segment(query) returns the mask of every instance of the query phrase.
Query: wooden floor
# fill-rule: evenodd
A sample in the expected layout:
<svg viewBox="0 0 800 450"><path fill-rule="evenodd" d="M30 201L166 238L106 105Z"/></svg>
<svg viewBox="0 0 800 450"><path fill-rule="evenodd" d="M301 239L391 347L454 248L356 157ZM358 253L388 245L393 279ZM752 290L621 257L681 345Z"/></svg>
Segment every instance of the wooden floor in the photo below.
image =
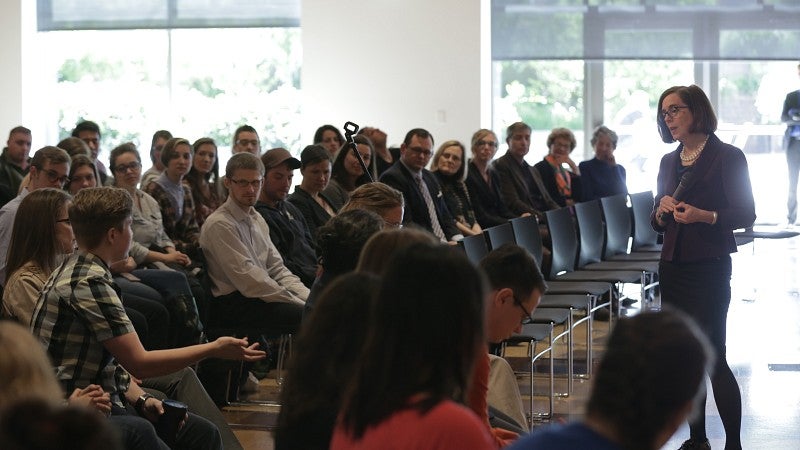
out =
<svg viewBox="0 0 800 450"><path fill-rule="evenodd" d="M760 240L742 247L734 257L731 304L728 321L728 359L741 387L743 400L742 440L745 449L800 449L800 237L783 240ZM263 428L274 424L277 408L262 406L226 407L224 413L230 424L238 424L234 431L246 450L273 449L272 434ZM573 396L556 399L554 422L579 420L584 412L584 404L591 386L591 380L575 380ZM714 403L710 397L706 409L708 434L713 449L722 449L724 445L724 432ZM261 381L258 393L250 397L265 400L277 399L277 387L274 379L269 377ZM602 322L596 322L592 340L596 359L601 356L607 329ZM677 449L688 436L688 427L683 426L663 449ZM585 335L580 327L575 336L576 356L579 360L585 349ZM535 411L547 411L545 397L535 397ZM546 378L536 376L536 392L545 392ZM566 391L566 379L556 379L556 391ZM509 349L509 355L524 356L525 348ZM528 378L520 378L521 393L527 392ZM566 346L558 345L556 356L563 356ZM635 314L639 307L638 302L626 313ZM527 407L527 397L523 395L523 400Z"/></svg>

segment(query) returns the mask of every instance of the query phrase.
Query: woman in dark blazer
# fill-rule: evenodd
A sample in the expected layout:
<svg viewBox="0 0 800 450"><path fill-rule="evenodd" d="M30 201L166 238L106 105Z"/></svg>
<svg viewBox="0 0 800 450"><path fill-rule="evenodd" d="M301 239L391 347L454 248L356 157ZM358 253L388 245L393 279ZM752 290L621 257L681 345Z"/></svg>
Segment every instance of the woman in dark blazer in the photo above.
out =
<svg viewBox="0 0 800 450"><path fill-rule="evenodd" d="M496 172L489 165L497 150L499 141L495 133L487 129L481 129L474 133L471 140L471 149L472 157L468 164L468 174L465 183L472 201L472 205L477 221L483 229L505 223L510 219L516 217L505 204L500 193L499 183Z"/></svg>
<svg viewBox="0 0 800 450"><path fill-rule="evenodd" d="M547 139L548 155L532 167L539 172L545 188L550 197L561 207L573 204L582 201L582 188L580 182L580 174L579 167L569 156L577 144L575 136L568 128L557 128L552 130ZM565 169L564 164L568 166L570 170Z"/></svg>
<svg viewBox="0 0 800 450"><path fill-rule="evenodd" d="M716 351L716 359L710 376L715 399L726 434L726 449L740 449L741 397L738 384L727 362L725 350L727 313L730 301L731 253L737 250L732 230L751 226L755 220L755 208L746 158L740 149L724 143L715 134L717 120L708 98L698 86L672 86L661 95L658 106L658 128L663 141L667 143L680 142L678 149L662 157L657 182L658 190L651 219L654 229L665 235L659 270L662 302L687 312L707 334ZM680 449L710 449L705 430L705 396L698 413L690 423L690 437Z"/></svg>
<svg viewBox="0 0 800 450"><path fill-rule="evenodd" d="M330 155L325 147L316 144L307 146L301 153L301 173L303 177L300 185L296 187L294 193L288 197L288 201L298 208L303 215L313 240L316 245L316 229L325 224L332 216L336 215L339 208L322 192L327 186L330 180L331 166Z"/></svg>

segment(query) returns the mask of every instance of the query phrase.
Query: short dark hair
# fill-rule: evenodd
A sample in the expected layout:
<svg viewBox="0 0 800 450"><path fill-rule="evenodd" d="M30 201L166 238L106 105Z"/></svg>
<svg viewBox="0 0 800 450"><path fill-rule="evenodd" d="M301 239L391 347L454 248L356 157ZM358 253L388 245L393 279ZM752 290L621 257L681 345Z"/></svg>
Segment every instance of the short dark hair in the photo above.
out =
<svg viewBox="0 0 800 450"><path fill-rule="evenodd" d="M345 273L356 268L361 250L371 236L383 229L384 220L374 212L359 209L355 209L338 214L333 217L324 225L317 230L317 252L321 260L321 264L326 272L333 275Z"/></svg>
<svg viewBox="0 0 800 450"><path fill-rule="evenodd" d="M73 130L71 134L74 137L79 137L80 132L84 131L88 131L96 133L101 136L100 128L95 122L91 121L83 121L79 122Z"/></svg>
<svg viewBox="0 0 800 450"><path fill-rule="evenodd" d="M192 155L193 155L193 150L192 146L186 138L173 137L166 142L163 149L161 155L161 161L164 166L168 165L170 160L176 157L176 148L180 145L184 145L188 146Z"/></svg>
<svg viewBox="0 0 800 450"><path fill-rule="evenodd" d="M511 124L507 127L506 134L506 142L516 133L523 130L532 131L532 128L524 122L519 121Z"/></svg>
<svg viewBox="0 0 800 450"><path fill-rule="evenodd" d="M632 317L621 317L607 342L606 350L596 373L592 391L587 406L587 413L603 418L612 428L621 441L621 447L626 450L654 448L656 436L680 409L699 395L705 397L704 378L714 358L709 341L689 317L679 311L667 309L660 312L645 312ZM705 414L704 410L695 413Z"/></svg>
<svg viewBox="0 0 800 450"><path fill-rule="evenodd" d="M116 168L116 159L120 156L126 153L134 154L138 162L141 163L141 158L139 153L135 145L131 142L127 142L120 145L116 147L110 152L109 163L109 168L112 173L114 173Z"/></svg>
<svg viewBox="0 0 800 450"><path fill-rule="evenodd" d="M527 251L515 244L507 243L488 253L480 262L480 266L487 278L492 289L498 290L509 287L513 292L517 302L525 301L536 289L543 295L547 288L543 276L534 259Z"/></svg>
<svg viewBox="0 0 800 450"><path fill-rule="evenodd" d="M31 130L25 127L20 125L15 127L11 129L9 133L9 137L16 133L21 133L25 134L30 135L32 134Z"/></svg>
<svg viewBox="0 0 800 450"><path fill-rule="evenodd" d="M122 229L124 221L131 216L133 204L131 196L126 190L113 187L84 188L76 194L69 209L69 216L76 240L80 245L90 250L98 247L104 238L107 231L112 228Z"/></svg>
<svg viewBox="0 0 800 450"><path fill-rule="evenodd" d="M421 139L425 139L430 138L433 145L434 139L430 132L422 128L414 128L407 132L404 139L403 144L406 146L410 145L412 138L416 136Z"/></svg>
<svg viewBox="0 0 800 450"><path fill-rule="evenodd" d="M64 150L60 148L51 146L46 146L36 151L31 160L31 166L35 167L39 170L41 170L46 160L53 164L69 164L71 161L70 155Z"/></svg>
<svg viewBox="0 0 800 450"><path fill-rule="evenodd" d="M87 144L82 140L76 137L67 137L59 142L56 146L66 151L72 157L79 155L84 155L91 158L91 151Z"/></svg>
<svg viewBox="0 0 800 450"><path fill-rule="evenodd" d="M695 84L688 86L674 86L669 88L662 93L659 99L657 109L657 121L659 133L664 143L672 143L676 140L673 138L662 112L664 99L669 95L674 93L678 95L692 113L693 117L693 122L688 132L698 132L707 134L711 134L715 132L717 128L717 118L709 99L701 88Z"/></svg>
<svg viewBox="0 0 800 450"><path fill-rule="evenodd" d="M257 137L259 135L258 134L254 127L246 124L238 127L235 131L233 136L233 140L232 144L235 145L237 140L240 133L245 132L250 132L255 133Z"/></svg>
<svg viewBox="0 0 800 450"><path fill-rule="evenodd" d="M225 175L228 179L232 177L236 170L242 169L258 171L262 176L265 174L265 168L259 157L247 152L241 152L243 153L238 153L231 156L226 165L226 171Z"/></svg>

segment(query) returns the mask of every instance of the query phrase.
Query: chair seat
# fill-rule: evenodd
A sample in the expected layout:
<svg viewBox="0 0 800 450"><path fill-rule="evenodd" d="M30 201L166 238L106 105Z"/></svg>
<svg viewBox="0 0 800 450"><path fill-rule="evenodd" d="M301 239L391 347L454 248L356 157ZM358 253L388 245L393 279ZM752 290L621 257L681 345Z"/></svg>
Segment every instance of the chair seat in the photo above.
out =
<svg viewBox="0 0 800 450"><path fill-rule="evenodd" d="M547 280L547 289L546 294L585 294L597 296L601 296L609 292L612 287L609 282L595 281L577 281L555 280Z"/></svg>
<svg viewBox="0 0 800 450"><path fill-rule="evenodd" d="M553 327L552 323L533 323L523 325L521 333L517 333L506 339L507 342L512 343L524 343L533 341L538 342L544 341L549 339Z"/></svg>
<svg viewBox="0 0 800 450"><path fill-rule="evenodd" d="M586 310L589 306L590 299L587 295L575 294L546 294L540 298L539 308L564 308L580 310Z"/></svg>
<svg viewBox="0 0 800 450"><path fill-rule="evenodd" d="M531 315L534 324L539 323L561 325L567 322L569 318L570 310L565 308L559 308L539 307Z"/></svg>
<svg viewBox="0 0 800 450"><path fill-rule="evenodd" d="M660 254L656 252L633 252L631 253L625 253L614 255L607 260L611 261L660 261Z"/></svg>
<svg viewBox="0 0 800 450"><path fill-rule="evenodd" d="M662 245L660 244L656 244L652 245L648 245L636 248L636 252L659 252L659 254L662 250Z"/></svg>
<svg viewBox="0 0 800 450"><path fill-rule="evenodd" d="M658 273L658 261L602 261L600 262L587 264L580 268L580 270L588 270L593 271L597 270L606 271L610 270L619 271L626 271L630 270L635 271L643 271L653 273Z"/></svg>
<svg viewBox="0 0 800 450"><path fill-rule="evenodd" d="M556 281L602 281L610 283L615 283L619 282L626 283L640 283L643 271L602 270L586 271L581 270L565 273L557 276Z"/></svg>

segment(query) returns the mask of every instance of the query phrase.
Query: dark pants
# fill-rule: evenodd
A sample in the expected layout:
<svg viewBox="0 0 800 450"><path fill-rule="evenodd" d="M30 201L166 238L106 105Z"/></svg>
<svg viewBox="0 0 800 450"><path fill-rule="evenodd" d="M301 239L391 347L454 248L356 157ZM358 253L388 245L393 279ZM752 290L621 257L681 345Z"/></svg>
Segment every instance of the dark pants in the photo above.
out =
<svg viewBox="0 0 800 450"><path fill-rule="evenodd" d="M707 261L696 263L673 263L662 261L659 266L659 272L662 303L680 309L694 319L713 345L716 357L710 377L715 400L726 434L726 449L741 449L740 436L742 407L739 386L726 360L726 329L727 315L731 297L730 281L732 270L731 258L726 256ZM706 439L705 422L706 395L703 395L696 414L689 423L691 438L700 440Z"/></svg>
<svg viewBox="0 0 800 450"><path fill-rule="evenodd" d="M797 217L797 199L798 177L800 174L800 139L788 139L786 150L786 155L788 171L788 195L787 206L788 210L787 217L789 223L793 224Z"/></svg>
<svg viewBox="0 0 800 450"><path fill-rule="evenodd" d="M293 334L297 332L302 318L303 306L291 303L275 302L266 302L259 299L246 298L239 291L212 299L209 306L208 329L214 328L247 332L256 331L268 337L277 337L283 334Z"/></svg>

